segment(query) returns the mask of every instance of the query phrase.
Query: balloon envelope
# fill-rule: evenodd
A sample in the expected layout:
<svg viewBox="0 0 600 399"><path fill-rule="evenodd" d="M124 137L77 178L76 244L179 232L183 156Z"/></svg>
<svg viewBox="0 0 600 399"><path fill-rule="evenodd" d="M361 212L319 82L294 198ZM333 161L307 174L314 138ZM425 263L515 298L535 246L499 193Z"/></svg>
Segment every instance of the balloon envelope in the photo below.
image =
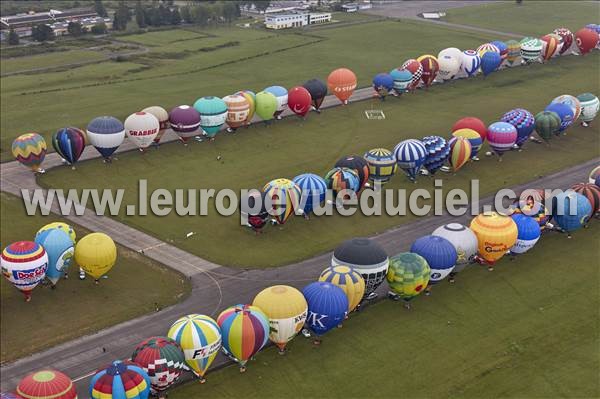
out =
<svg viewBox="0 0 600 399"><path fill-rule="evenodd" d="M565 94L557 97L552 100L551 104L555 103L559 103L564 104L569 106L573 112L573 121L577 120L581 113L581 104L579 100L575 97L571 95Z"/></svg>
<svg viewBox="0 0 600 399"><path fill-rule="evenodd" d="M342 167L335 167L329 171L324 178L328 188L332 190L334 195L338 195L342 190L349 190L356 193L360 190L360 179L358 173L353 169Z"/></svg>
<svg viewBox="0 0 600 399"><path fill-rule="evenodd" d="M481 136L474 129L464 128L453 131L452 136L455 137L462 137L468 140L471 145L471 158L476 157L483 143Z"/></svg>
<svg viewBox="0 0 600 399"><path fill-rule="evenodd" d="M502 58L498 52L490 51L486 51L481 57L481 69L485 77L486 76L495 71L496 71L502 62Z"/></svg>
<svg viewBox="0 0 600 399"><path fill-rule="evenodd" d="M226 309L218 316L217 321L222 333L222 345L224 350L235 358L243 368L249 359L257 353L267 344L270 330L269 323L269 319L261 309L255 306L239 304Z"/></svg>
<svg viewBox="0 0 600 399"><path fill-rule="evenodd" d="M448 144L450 148L450 155L448 159L450 165L453 169L455 173L461 168L471 159L472 149L471 145L468 139L461 136L456 136L449 140Z"/></svg>
<svg viewBox="0 0 600 399"><path fill-rule="evenodd" d="M510 252L514 254L522 254L533 248L539 239L541 234L541 230L539 224L531 217L520 213L516 213L511 216L517 227L518 233L516 243L511 247Z"/></svg>
<svg viewBox="0 0 600 399"><path fill-rule="evenodd" d="M278 102L276 97L271 92L262 91L256 94L256 113L262 120L267 121L273 119L274 115L277 110Z"/></svg>
<svg viewBox="0 0 600 399"><path fill-rule="evenodd" d="M589 200L583 195L573 191L567 191L557 195L552 199L553 219L562 230L569 232L575 231L584 226L588 221L593 211Z"/></svg>
<svg viewBox="0 0 600 399"><path fill-rule="evenodd" d="M436 57L432 55L424 55L417 58L417 61L421 63L423 71L421 78L423 84L427 87L431 86L437 75L440 68L438 61Z"/></svg>
<svg viewBox="0 0 600 399"><path fill-rule="evenodd" d="M277 117L277 116L281 115L288 105L288 90L281 86L271 86L264 89L264 92L272 93L275 97L277 102L277 106L273 116Z"/></svg>
<svg viewBox="0 0 600 399"><path fill-rule="evenodd" d="M160 130L160 124L157 118L152 114L141 111L130 115L125 121L124 124L125 131L128 138L133 141L138 148L143 149L151 145L154 141Z"/></svg>
<svg viewBox="0 0 600 399"><path fill-rule="evenodd" d="M375 92L379 94L381 97L385 97L394 87L394 81L393 77L389 74L384 73L380 73L375 76L372 81Z"/></svg>
<svg viewBox="0 0 600 399"><path fill-rule="evenodd" d="M393 87L397 94L401 94L407 91L410 85L413 80L413 74L409 71L405 69L399 68L391 70L390 75L394 82Z"/></svg>
<svg viewBox="0 0 600 399"><path fill-rule="evenodd" d="M279 224L284 224L294 211L299 208L301 196L301 191L297 184L290 180L284 178L280 178L271 181L264 186L262 190L270 200L272 204L272 209L268 209L269 212Z"/></svg>
<svg viewBox="0 0 600 399"><path fill-rule="evenodd" d="M87 235L80 239L75 248L75 261L85 272L97 280L102 276L110 271L116 262L117 256L117 249L113 240L107 234L96 232Z"/></svg>
<svg viewBox="0 0 600 399"><path fill-rule="evenodd" d="M415 59L409 59L402 64L401 69L408 70L412 74L412 78L411 82L408 87L408 90L413 90L419 85L421 78L423 74L423 67L420 62Z"/></svg>
<svg viewBox="0 0 600 399"><path fill-rule="evenodd" d="M311 79L304 83L303 87L310 93L311 99L313 107L317 110L319 109L324 99L327 94L327 85L322 81L318 79Z"/></svg>
<svg viewBox="0 0 600 399"><path fill-rule="evenodd" d="M533 115L528 111L524 109L518 108L505 113L502 117L500 121L508 123L514 126L517 132L516 144L520 147L527 141L535 128L535 119Z"/></svg>
<svg viewBox="0 0 600 399"><path fill-rule="evenodd" d="M324 270L319 277L318 281L330 283L342 289L346 295L348 300L348 312L353 311L361 301L365 292L365 282L361 275L349 266L338 265L340 266L330 266Z"/></svg>
<svg viewBox="0 0 600 399"><path fill-rule="evenodd" d="M552 134L556 133L560 129L561 121L560 116L556 112L550 111L543 111L535 115L535 130L540 137L546 141L547 141L551 138Z"/></svg>
<svg viewBox="0 0 600 399"><path fill-rule="evenodd" d="M596 96L591 93L584 93L577 96L581 106L581 113L580 117L582 121L588 123L592 121L596 116L600 108L600 100Z"/></svg>
<svg viewBox="0 0 600 399"><path fill-rule="evenodd" d="M35 372L28 375L20 381L15 391L19 395L18 398L37 399L77 399L77 393L73 381L65 374L55 370L49 369Z"/></svg>
<svg viewBox="0 0 600 399"><path fill-rule="evenodd" d="M305 325L318 335L322 335L340 324L344 319L347 313L348 307L348 298L342 289L330 283L319 281L310 284L303 288L302 292L308 304L308 314Z"/></svg>
<svg viewBox="0 0 600 399"><path fill-rule="evenodd" d="M154 140L154 143L159 143L162 137L170 127L169 114L165 109L159 106L152 106L145 108L141 111L151 114L155 116L159 122L159 131L157 135Z"/></svg>
<svg viewBox="0 0 600 399"><path fill-rule="evenodd" d="M138 364L128 361L122 361L118 360L99 370L92 378L90 382L89 393L89 397L93 399L149 399L151 382L146 372Z"/></svg>
<svg viewBox="0 0 600 399"><path fill-rule="evenodd" d="M464 117L456 122L453 126L451 130L453 132L460 129L471 129L477 132L481 137L484 142L487 136L487 128L483 121L478 118L474 117Z"/></svg>
<svg viewBox="0 0 600 399"><path fill-rule="evenodd" d="M45 274L48 266L48 257L46 252L42 246L34 242L28 241L20 241L11 244L4 249L0 258L0 263L3 276L19 290L23 292L26 300L30 300L31 291L45 278Z"/></svg>
<svg viewBox="0 0 600 399"><path fill-rule="evenodd" d="M43 137L36 133L28 133L20 136L15 139L12 144L12 153L16 160L33 170L35 172L39 170L42 162L44 161L47 150L47 146Z"/></svg>
<svg viewBox="0 0 600 399"><path fill-rule="evenodd" d="M326 181L319 176L311 173L306 173L295 177L293 181L299 188L301 192L301 198L298 205L303 209L305 215L311 214L316 204L322 204L326 197L327 185Z"/></svg>
<svg viewBox="0 0 600 399"><path fill-rule="evenodd" d="M212 96L207 96L199 99L194 103L194 108L200 115L200 126L204 132L205 135L209 137L214 137L218 132L227 119L228 111L227 104L221 98Z"/></svg>
<svg viewBox="0 0 600 399"><path fill-rule="evenodd" d="M518 234L517 227L512 218L492 212L484 212L473 219L469 227L476 234L478 241L478 250L479 256L489 264L493 264L505 255L505 254L516 242Z"/></svg>
<svg viewBox="0 0 600 399"><path fill-rule="evenodd" d="M85 133L80 129L73 127L65 127L54 133L52 137L52 143L53 147L58 154L71 165L77 162L85 149L86 141Z"/></svg>
<svg viewBox="0 0 600 399"><path fill-rule="evenodd" d="M89 123L86 130L86 134L90 144L94 146L99 153L106 159L110 157L122 143L125 137L125 129L123 124L117 119L111 116L102 116L94 119Z"/></svg>
<svg viewBox="0 0 600 399"><path fill-rule="evenodd" d="M511 124L504 122L495 122L488 127L487 139L490 146L494 152L500 156L505 152L511 149L516 142L518 136L516 128Z"/></svg>
<svg viewBox="0 0 600 399"><path fill-rule="evenodd" d="M552 32L560 36L562 40L562 45L559 50L559 54L563 54L568 51L571 47L574 41L574 36L572 32L568 29L563 27L564 28L557 28Z"/></svg>
<svg viewBox="0 0 600 399"><path fill-rule="evenodd" d="M450 147L446 140L439 136L426 136L421 140L426 148L427 154L423 166L432 176L444 165L450 154Z"/></svg>
<svg viewBox="0 0 600 399"><path fill-rule="evenodd" d="M343 157L336 162L335 167L349 168L357 172L359 179L361 189L364 185L368 182L369 178L369 166L367 161L363 157L356 155L351 156Z"/></svg>
<svg viewBox="0 0 600 399"><path fill-rule="evenodd" d="M46 277L51 281L53 285L57 283L59 279L63 277L72 263L74 255L74 244L67 232L57 227L52 229L48 229L36 235L35 242L39 244L45 249L48 256L48 267L46 271Z"/></svg>
<svg viewBox="0 0 600 399"><path fill-rule="evenodd" d="M247 120L250 113L250 102L247 97L241 94L237 93L224 97L223 100L227 107L227 111L226 122L229 127L233 129L239 128L245 124Z"/></svg>
<svg viewBox="0 0 600 399"><path fill-rule="evenodd" d="M395 255L390 258L390 263L386 278L391 291L398 295L406 301L410 300L418 295L427 287L430 278L431 270L425 258L415 253L410 252L406 252Z"/></svg>
<svg viewBox="0 0 600 399"><path fill-rule="evenodd" d="M575 33L575 41L578 48L581 54L584 55L588 53L598 45L599 37L598 33L592 29L586 28L582 28Z"/></svg>
<svg viewBox="0 0 600 399"><path fill-rule="evenodd" d="M36 234L36 239L38 235L47 230L56 228L61 230L67 233L74 244L76 241L76 233L73 227L63 222L53 222L43 226L43 227L38 230Z"/></svg>
<svg viewBox="0 0 600 399"><path fill-rule="evenodd" d="M180 138L183 142L187 142L190 138L198 135L199 134L198 130L201 122L200 115L196 109L187 105L180 105L180 106L173 108L169 114L169 121L172 129Z"/></svg>
<svg viewBox="0 0 600 399"><path fill-rule="evenodd" d="M357 79L355 74L350 69L344 68L340 68L331 72L327 80L329 91L335 95L342 103L346 104L353 93L357 85Z"/></svg>
<svg viewBox="0 0 600 399"><path fill-rule="evenodd" d="M394 154L396 158L399 168L405 171L405 172L410 179L414 181L421 167L425 161L427 154L426 148L421 141L414 139L409 139L398 143L394 149Z"/></svg>
<svg viewBox="0 0 600 399"><path fill-rule="evenodd" d="M186 369L184 353L178 343L167 337L152 337L143 341L137 345L131 357L132 361L142 367L149 377L152 392L156 394L165 390L174 384L180 377Z"/></svg>
<svg viewBox="0 0 600 399"><path fill-rule="evenodd" d="M572 186L571 189L576 192L586 197L590 203L592 209L592 213L600 213L600 187L594 183L578 183Z"/></svg>
<svg viewBox="0 0 600 399"><path fill-rule="evenodd" d="M454 246L457 256L456 264L452 272L457 273L463 270L467 265L473 261L478 249L478 244L477 237L470 228L458 223L451 223L439 227L431 234L434 236L438 236L446 239Z"/></svg>
<svg viewBox="0 0 600 399"><path fill-rule="evenodd" d="M573 123L574 119L574 114L572 108L566 104L560 103L552 103L545 108L545 111L551 111L556 113L561 119L561 123L559 128L555 133L560 133L566 130Z"/></svg>
<svg viewBox="0 0 600 399"><path fill-rule="evenodd" d="M476 75L481 65L481 58L475 50L465 50L462 55L462 59L461 68L464 73L469 77Z"/></svg>
<svg viewBox="0 0 600 399"><path fill-rule="evenodd" d="M397 163L395 157L392 152L384 148L375 148L364 154L364 158L367 162L369 167L369 179L375 183L383 184L389 181L395 173L397 169Z"/></svg>
<svg viewBox="0 0 600 399"><path fill-rule="evenodd" d="M451 273L456 264L457 258L457 253L455 248L449 240L439 236L427 235L418 239L411 245L410 252L415 253L423 257L427 262L431 270L430 279L430 283L436 283L442 280Z"/></svg>
<svg viewBox="0 0 600 399"><path fill-rule="evenodd" d="M310 111L312 98L308 90L301 86L298 86L291 88L288 94L288 105L289 109L297 115L304 117Z"/></svg>

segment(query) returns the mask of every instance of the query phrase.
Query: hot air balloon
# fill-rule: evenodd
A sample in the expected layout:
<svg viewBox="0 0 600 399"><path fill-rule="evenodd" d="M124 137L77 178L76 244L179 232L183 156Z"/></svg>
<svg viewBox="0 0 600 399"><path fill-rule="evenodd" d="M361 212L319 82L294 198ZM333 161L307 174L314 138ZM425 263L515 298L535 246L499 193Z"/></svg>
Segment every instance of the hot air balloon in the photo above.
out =
<svg viewBox="0 0 600 399"><path fill-rule="evenodd" d="M276 96L269 92L263 91L256 94L256 114L262 119L266 122L273 119L274 114L277 110L278 102Z"/></svg>
<svg viewBox="0 0 600 399"><path fill-rule="evenodd" d="M476 236L470 228L458 223L451 223L439 227L431 234L434 236L438 236L446 239L453 245L456 251L457 255L456 265L449 275L449 281L453 283L455 275L463 270L473 261L477 253L478 247L478 241Z"/></svg>
<svg viewBox="0 0 600 399"><path fill-rule="evenodd" d="M248 225L254 230L256 234L260 233L261 229L266 225L270 217L270 216L266 207L266 194L258 190L254 189L255 190L249 190L247 194L242 194L241 201L241 214L247 218Z"/></svg>
<svg viewBox="0 0 600 399"><path fill-rule="evenodd" d="M551 138L552 134L556 132L560 129L561 121L560 116L556 112L550 111L543 111L535 115L535 131L541 138L547 142Z"/></svg>
<svg viewBox="0 0 600 399"><path fill-rule="evenodd" d="M423 55L417 58L417 60L422 66L423 71L421 79L426 88L427 87L431 86L437 75L440 69L438 61L436 57L432 55Z"/></svg>
<svg viewBox="0 0 600 399"><path fill-rule="evenodd" d="M505 43L501 41L494 41L490 43L495 46L498 49L501 56L502 61L506 60L508 56L508 45Z"/></svg>
<svg viewBox="0 0 600 399"><path fill-rule="evenodd" d="M419 85L421 78L423 74L423 67L420 62L415 59L409 59L402 64L401 69L408 70L412 74L412 78L411 82L407 88L409 91L413 91Z"/></svg>
<svg viewBox="0 0 600 399"><path fill-rule="evenodd" d="M240 372L245 371L247 362L250 358L260 351L268 343L270 328L269 323L269 319L261 309L255 306L239 304L226 309L218 316L217 321L222 333L222 348L236 360L240 366Z"/></svg>
<svg viewBox="0 0 600 399"><path fill-rule="evenodd" d="M521 58L528 64L539 60L542 50L543 46L543 42L539 39L530 37L526 37L520 41L521 53Z"/></svg>
<svg viewBox="0 0 600 399"><path fill-rule="evenodd" d="M470 77L476 75L481 65L481 58L475 50L465 50L462 55L461 70L465 73L467 77Z"/></svg>
<svg viewBox="0 0 600 399"><path fill-rule="evenodd" d="M362 276L365 281L365 299L372 299L378 295L374 293L385 278L389 264L389 260L387 255L383 249L374 241L367 238L356 238L344 242L334 250L331 262L332 266L342 265L351 267Z"/></svg>
<svg viewBox="0 0 600 399"><path fill-rule="evenodd" d="M28 375L21 380L17 386L16 391L18 398L29 399L77 399L77 393L72 380L65 374L55 370L49 369L35 372Z"/></svg>
<svg viewBox="0 0 600 399"><path fill-rule="evenodd" d="M452 137L462 137L468 140L471 145L471 159L477 159L477 155L483 143L481 136L475 130L467 128L461 128L463 129L458 129L452 132Z"/></svg>
<svg viewBox="0 0 600 399"><path fill-rule="evenodd" d="M109 365L102 368L91 378L89 389L89 397L92 399L149 399L151 382L148 375L140 366L133 362L116 360Z"/></svg>
<svg viewBox="0 0 600 399"><path fill-rule="evenodd" d="M327 185L326 181L318 175L310 173L305 173L293 178L293 182L298 186L301 191L301 198L299 204L306 218L311 213L317 204L322 204L326 197Z"/></svg>
<svg viewBox="0 0 600 399"><path fill-rule="evenodd" d="M351 267L342 265L337 266L331 266L327 268L320 274L319 281L330 283L337 286L343 290L347 297L348 301L348 306L347 313L351 312L360 304L365 292L365 282L361 275Z"/></svg>
<svg viewBox="0 0 600 399"><path fill-rule="evenodd" d="M311 102L312 100L310 92L302 86L297 86L290 89L288 93L288 105L289 109L297 115L301 117L305 117L309 113L311 109Z"/></svg>
<svg viewBox="0 0 600 399"><path fill-rule="evenodd" d="M217 355L222 341L220 328L214 320L208 316L197 314L191 314L180 318L173 323L168 332L167 336L177 342L183 350L185 358L186 364L196 376L200 378L201 383L205 382L204 376L211 363Z"/></svg>
<svg viewBox="0 0 600 399"><path fill-rule="evenodd" d="M245 124L248 125L251 123L255 113L256 109L256 95L253 91L245 90L235 93L241 95L249 102L250 106L248 115L246 119Z"/></svg>
<svg viewBox="0 0 600 399"><path fill-rule="evenodd" d="M525 201L521 201L517 199L511 206L512 214L523 214L534 219L540 228L541 231L544 231L550 219L550 213L543 203L536 201L530 197Z"/></svg>
<svg viewBox="0 0 600 399"><path fill-rule="evenodd" d="M357 85L357 79L355 74L350 69L344 68L339 68L330 73L327 80L329 91L335 95L343 104L347 104Z"/></svg>
<svg viewBox="0 0 600 399"><path fill-rule="evenodd" d="M559 50L559 54L561 55L565 53L570 49L572 45L574 40L574 36L573 34L569 29L565 28L557 28L552 32L560 36L562 40L562 45L560 49Z"/></svg>
<svg viewBox="0 0 600 399"><path fill-rule="evenodd" d="M319 281L310 284L303 288L302 292L308 304L308 314L305 325L319 337L333 328L341 324L345 317L349 306L347 297L343 290L337 286L330 283ZM320 340L318 337L315 341L316 345Z"/></svg>
<svg viewBox="0 0 600 399"><path fill-rule="evenodd" d="M421 140L426 149L427 154L423 166L432 177L444 164L450 154L450 147L445 139L439 136L426 136Z"/></svg>
<svg viewBox="0 0 600 399"><path fill-rule="evenodd" d="M448 56L453 57L458 59L462 58L462 52L461 50L457 48L451 47L452 48L447 48L441 51L438 55L438 60L443 57Z"/></svg>
<svg viewBox="0 0 600 399"><path fill-rule="evenodd" d="M542 60L547 61L551 58L558 53L560 45L559 41L553 34L548 34L541 37L543 48L542 46L541 56Z"/></svg>
<svg viewBox="0 0 600 399"><path fill-rule="evenodd" d="M159 122L159 129L158 133L154 139L154 144L158 145L161 139L166 132L170 127L169 113L163 108L159 106L151 106L146 108L141 111L152 115L156 117Z"/></svg>
<svg viewBox="0 0 600 399"><path fill-rule="evenodd" d="M600 176L600 166L597 166L591 171L588 177L588 182L596 184L597 180Z"/></svg>
<svg viewBox="0 0 600 399"><path fill-rule="evenodd" d="M397 144L393 151L397 161L398 167L405 171L405 172L411 181L415 181L421 167L425 161L427 154L425 146L419 140L413 139L408 139Z"/></svg>
<svg viewBox="0 0 600 399"><path fill-rule="evenodd" d="M297 209L299 209L300 200L302 194L297 184L290 180L284 178L280 178L271 181L264 186L262 191L266 194L267 202L271 202L267 208L272 217L280 224L284 224L290 216Z"/></svg>
<svg viewBox="0 0 600 399"><path fill-rule="evenodd" d="M590 203L592 210L593 214L600 212L600 188L594 183L577 183L571 187L572 190L586 197Z"/></svg>
<svg viewBox="0 0 600 399"><path fill-rule="evenodd" d="M200 115L200 126L207 137L212 138L217 134L227 118L228 112L227 104L221 98L212 96L207 96L199 99L195 102L193 107Z"/></svg>
<svg viewBox="0 0 600 399"><path fill-rule="evenodd" d="M551 104L556 103L566 104L570 107L573 112L573 121L577 120L580 115L582 110L580 101L575 97L571 95L565 94L554 98L551 102Z"/></svg>
<svg viewBox="0 0 600 399"><path fill-rule="evenodd" d="M498 47L492 43L484 43L477 48L477 53L481 58L487 52L493 52L499 54L500 54L500 51Z"/></svg>
<svg viewBox="0 0 600 399"><path fill-rule="evenodd" d="M511 217L498 214L494 212L484 212L476 217L471 221L470 228L475 234L478 240L478 252L479 260L487 263L490 270L492 270L495 263L506 254L509 249L515 245L518 234L517 226Z"/></svg>
<svg viewBox="0 0 600 399"><path fill-rule="evenodd" d="M439 69L438 73L438 77L442 80L449 80L454 78L460 70L461 65L462 61L462 53L458 56L454 56L450 54L443 54L440 52L437 57Z"/></svg>
<svg viewBox="0 0 600 399"><path fill-rule="evenodd" d="M450 154L448 160L450 165L453 169L455 173L471 159L472 147L468 139L461 136L455 136L450 139L448 143L450 150Z"/></svg>
<svg viewBox="0 0 600 399"><path fill-rule="evenodd" d="M454 132L460 129L471 129L475 131L480 135L482 140L485 141L487 134L487 128L483 121L475 117L464 117L456 122L450 131Z"/></svg>
<svg viewBox="0 0 600 399"><path fill-rule="evenodd" d="M481 57L481 69L485 77L486 76L495 71L496 71L501 64L502 63L502 59L499 52L490 51L486 51Z"/></svg>
<svg viewBox="0 0 600 399"><path fill-rule="evenodd" d="M541 234L541 230L539 224L531 217L518 212L511 215L511 216L517 227L518 233L516 242L510 249L511 254L522 254L533 248L539 239Z"/></svg>
<svg viewBox="0 0 600 399"><path fill-rule="evenodd" d="M331 189L336 197L342 190L350 190L356 193L360 190L360 179L358 173L352 169L339 167L335 167L327 173L324 179L327 184L328 189Z"/></svg>
<svg viewBox="0 0 600 399"><path fill-rule="evenodd" d="M51 282L54 287L59 279L63 277L68 270L73 260L74 254L74 243L68 233L61 229L57 228L51 228L43 231L35 236L35 242L44 248L48 257L48 266L46 272L46 276Z"/></svg>
<svg viewBox="0 0 600 399"><path fill-rule="evenodd" d="M527 141L535 128L535 117L528 111L524 109L518 108L505 113L502 117L500 121L508 123L515 127L517 134L516 145L520 147Z"/></svg>
<svg viewBox="0 0 600 399"><path fill-rule="evenodd" d="M358 175L360 183L360 188L363 188L369 180L369 166L367 161L363 157L356 155L351 156L343 157L336 162L335 167L345 167L356 171Z"/></svg>
<svg viewBox="0 0 600 399"><path fill-rule="evenodd" d="M282 285L277 285L263 289L254 299L252 305L257 307L263 311L268 318L270 327L269 339L278 347L280 353L284 353L287 343L292 340L303 327L307 316L308 306L306 300L300 291L293 287Z"/></svg>
<svg viewBox="0 0 600 399"><path fill-rule="evenodd" d="M123 124L116 118L109 116L102 116L94 119L87 125L86 133L89 143L94 146L104 159L105 162L110 162L110 157L122 143L125 137L125 129Z"/></svg>
<svg viewBox="0 0 600 399"><path fill-rule="evenodd" d="M86 141L85 133L82 130L75 127L66 127L60 129L52 135L52 145L54 149L68 164L73 165L77 162L85 149Z"/></svg>
<svg viewBox="0 0 600 399"><path fill-rule="evenodd" d="M156 395L166 390L174 384L186 370L184 353L178 343L172 339L167 337L152 337L143 341L136 346L131 356L131 360L142 368L147 374L149 378L152 393Z"/></svg>
<svg viewBox="0 0 600 399"><path fill-rule="evenodd" d="M575 41L581 55L585 55L593 49L598 45L599 37L598 33L593 30L586 28L582 28L575 33Z"/></svg>
<svg viewBox="0 0 600 399"><path fill-rule="evenodd" d="M444 279L451 273L455 266L457 261L457 253L455 248L452 243L443 237L431 235L427 235L418 239L411 245L410 252L420 255L426 260L431 270L429 283L434 284Z"/></svg>
<svg viewBox="0 0 600 399"><path fill-rule="evenodd" d="M47 151L47 146L43 137L36 133L28 133L20 136L15 139L12 144L12 153L16 160L17 160L22 164L30 168L34 172L39 172L43 174L44 170L40 168L41 163L43 162Z"/></svg>
<svg viewBox="0 0 600 399"><path fill-rule="evenodd" d="M318 112L323 101L327 94L327 85L322 81L318 79L311 79L304 83L303 87L310 93L313 108Z"/></svg>
<svg viewBox="0 0 600 399"><path fill-rule="evenodd" d="M153 143L160 129L160 124L157 118L152 114L141 111L130 115L124 122L124 126L127 137L134 142L135 145L141 150L145 149Z"/></svg>
<svg viewBox="0 0 600 399"><path fill-rule="evenodd" d="M19 290L23 293L26 302L31 301L31 292L40 282L44 280L48 264L48 256L44 248L40 245L34 242L28 241L21 241L10 244L3 251L0 260L1 268L3 276Z"/></svg>
<svg viewBox="0 0 600 399"><path fill-rule="evenodd" d="M224 101L227 107L227 111L226 122L229 127L229 131L233 131L238 128L244 125L247 119L250 112L250 103L248 99L243 95L238 93L239 94L234 94L223 97L223 101Z"/></svg>
<svg viewBox="0 0 600 399"><path fill-rule="evenodd" d="M80 239L75 248L75 261L85 272L94 278L96 282L105 274L109 272L115 264L117 257L117 249L113 240L107 234L96 232L87 235Z"/></svg>
<svg viewBox="0 0 600 399"><path fill-rule="evenodd" d="M43 232L47 230L54 229L59 229L67 233L74 244L76 241L76 233L73 227L65 223L61 222L53 222L43 226L43 227L38 230L36 234L36 238Z"/></svg>
<svg viewBox="0 0 600 399"><path fill-rule="evenodd" d="M581 106L581 115L582 125L588 126L591 121L595 118L597 114L600 109L600 100L596 96L591 93L584 93L577 96Z"/></svg>
<svg viewBox="0 0 600 399"><path fill-rule="evenodd" d="M405 307L410 308L410 300L417 296L428 286L431 273L431 270L425 258L415 253L409 252L405 252L396 255L390 258L390 263L386 278L391 291L391 297L404 299Z"/></svg>
<svg viewBox="0 0 600 399"><path fill-rule="evenodd" d="M277 102L277 106L276 110L273 115L277 119L281 119L281 115L288 106L288 91L284 87L280 86L271 86L264 89L264 91L273 94L276 98Z"/></svg>
<svg viewBox="0 0 600 399"><path fill-rule="evenodd" d="M495 122L488 127L487 139L489 144L492 149L499 157L500 160L503 154L503 153L511 149L516 142L518 136L516 128L511 124L504 122Z"/></svg>
<svg viewBox="0 0 600 399"><path fill-rule="evenodd" d="M509 40L506 42L508 49L508 51L506 59L509 66L514 66L521 55L521 46L519 42L515 40Z"/></svg>
<svg viewBox="0 0 600 399"><path fill-rule="evenodd" d="M560 229L567 232L570 237L570 233L577 230L583 226L586 225L593 212L592 206L586 196L570 190L552 197L552 211L553 219Z"/></svg>
<svg viewBox="0 0 600 399"><path fill-rule="evenodd" d="M560 103L552 103L546 107L544 111L551 111L556 113L560 117L561 121L560 127L554 134L558 135L566 130L573 123L574 119L574 114L572 108L566 104Z"/></svg>
<svg viewBox="0 0 600 399"><path fill-rule="evenodd" d="M369 166L369 179L375 184L384 184L390 180L397 170L397 162L392 152L384 148L376 148L365 153L364 158L367 162Z"/></svg>
<svg viewBox="0 0 600 399"><path fill-rule="evenodd" d="M396 94L400 95L408 90L408 88L411 83L413 78L413 74L408 70L399 68L395 68L390 72L390 76L391 76L394 82L394 90Z"/></svg>
<svg viewBox="0 0 600 399"><path fill-rule="evenodd" d="M172 129L179 137L185 145L190 138L199 135L199 129L201 121L200 115L196 109L187 105L180 105L180 106L173 108L169 114L169 121Z"/></svg>
<svg viewBox="0 0 600 399"><path fill-rule="evenodd" d="M394 87L394 80L392 76L385 73L381 73L376 75L373 79L372 84L373 82L373 87L377 95L383 100Z"/></svg>

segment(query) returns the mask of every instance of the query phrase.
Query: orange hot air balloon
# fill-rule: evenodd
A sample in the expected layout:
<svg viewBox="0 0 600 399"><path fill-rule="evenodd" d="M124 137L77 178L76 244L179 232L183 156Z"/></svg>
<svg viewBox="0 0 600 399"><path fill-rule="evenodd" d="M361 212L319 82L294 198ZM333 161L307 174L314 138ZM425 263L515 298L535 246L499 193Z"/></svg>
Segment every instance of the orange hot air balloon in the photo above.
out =
<svg viewBox="0 0 600 399"><path fill-rule="evenodd" d="M357 85L357 79L355 74L350 69L344 68L339 68L330 73L327 80L329 91L333 93L343 104L347 104Z"/></svg>
<svg viewBox="0 0 600 399"><path fill-rule="evenodd" d="M455 173L470 160L472 152L472 146L470 142L467 138L460 136L454 136L448 143L450 147L450 155L448 160Z"/></svg>
<svg viewBox="0 0 600 399"><path fill-rule="evenodd" d="M438 61L436 57L432 55L423 55L417 58L417 60L421 65L423 69L421 79L426 88L431 86L437 75L439 70L439 65Z"/></svg>
<svg viewBox="0 0 600 399"><path fill-rule="evenodd" d="M542 57L544 61L547 61L555 55L559 50L560 44L559 39L553 34L548 34L541 37L542 42L543 46L542 51Z"/></svg>
<svg viewBox="0 0 600 399"><path fill-rule="evenodd" d="M499 214L495 212L484 212L473 219L470 225L470 227L477 237L478 241L478 254L479 258L489 265L490 269L517 241L518 230L516 225L511 217Z"/></svg>

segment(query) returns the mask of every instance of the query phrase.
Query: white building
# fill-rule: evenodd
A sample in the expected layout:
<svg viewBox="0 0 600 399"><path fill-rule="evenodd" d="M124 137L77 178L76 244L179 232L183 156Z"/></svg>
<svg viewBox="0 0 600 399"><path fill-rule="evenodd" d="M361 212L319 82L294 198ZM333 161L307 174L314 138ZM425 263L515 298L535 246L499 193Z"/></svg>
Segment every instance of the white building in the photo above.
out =
<svg viewBox="0 0 600 399"><path fill-rule="evenodd" d="M331 22L332 14L330 13L291 13L289 14L274 14L265 16L265 27L269 29L281 29L301 27L309 25Z"/></svg>

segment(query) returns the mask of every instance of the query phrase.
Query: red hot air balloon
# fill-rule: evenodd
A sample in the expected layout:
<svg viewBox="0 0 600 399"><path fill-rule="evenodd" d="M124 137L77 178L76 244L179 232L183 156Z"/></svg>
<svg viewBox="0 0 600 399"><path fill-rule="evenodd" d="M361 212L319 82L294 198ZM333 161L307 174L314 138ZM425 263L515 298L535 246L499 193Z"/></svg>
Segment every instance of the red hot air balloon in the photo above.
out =
<svg viewBox="0 0 600 399"><path fill-rule="evenodd" d="M431 86L437 75L439 70L439 64L436 57L432 55L423 55L417 59L420 63L423 69L423 71L421 79L426 88Z"/></svg>
<svg viewBox="0 0 600 399"><path fill-rule="evenodd" d="M347 104L357 85L357 79L355 74L350 69L344 68L339 68L330 73L327 80L329 91L333 93L343 104Z"/></svg>
<svg viewBox="0 0 600 399"><path fill-rule="evenodd" d="M307 115L311 108L311 103L312 99L310 94L308 90L301 86L296 86L288 91L288 107L297 115L303 117Z"/></svg>
<svg viewBox="0 0 600 399"><path fill-rule="evenodd" d="M17 387L16 392L19 398L40 399L52 398L55 399L77 399L77 393L74 384L68 376L58 371L52 370L42 370L28 375L22 379Z"/></svg>
<svg viewBox="0 0 600 399"><path fill-rule="evenodd" d="M415 59L409 59L402 64L401 69L405 69L412 73L413 77L410 84L409 83L408 90L410 91L415 90L418 85L420 81L423 74L423 67L420 62ZM438 67L439 70L439 64Z"/></svg>
<svg viewBox="0 0 600 399"><path fill-rule="evenodd" d="M560 36L562 40L562 45L559 51L560 56L561 55L568 51L571 47L573 43L574 39L574 36L572 32L568 29L563 27L564 28L557 28L552 32Z"/></svg>
<svg viewBox="0 0 600 399"><path fill-rule="evenodd" d="M598 43L599 39L598 33L593 30L586 28L584 28L577 31L575 35L575 39L576 43L581 55L585 55L593 49L595 48Z"/></svg>
<svg viewBox="0 0 600 399"><path fill-rule="evenodd" d="M487 128L485 124L479 119L475 117L465 117L456 122L452 128L452 132L461 129L471 129L477 132L481 137L484 142L487 135Z"/></svg>

